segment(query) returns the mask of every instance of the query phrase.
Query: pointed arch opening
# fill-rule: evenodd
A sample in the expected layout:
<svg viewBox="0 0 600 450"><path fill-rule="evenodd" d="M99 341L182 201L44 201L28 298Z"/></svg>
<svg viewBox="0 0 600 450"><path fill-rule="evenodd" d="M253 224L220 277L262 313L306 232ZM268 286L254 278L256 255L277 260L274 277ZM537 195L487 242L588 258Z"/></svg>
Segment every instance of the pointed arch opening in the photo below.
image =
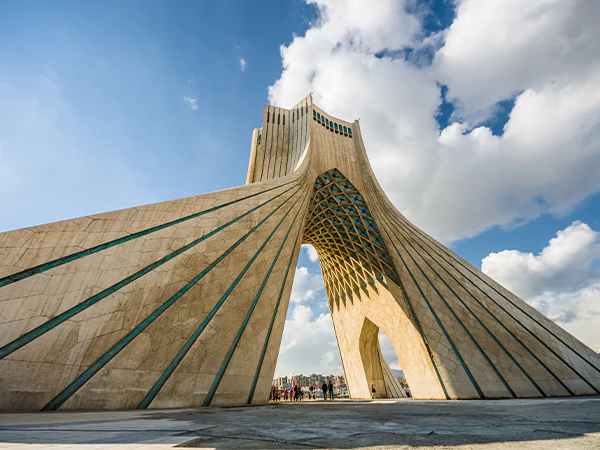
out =
<svg viewBox="0 0 600 450"><path fill-rule="evenodd" d="M366 383L371 398L405 398L407 396L400 382L395 375L383 355L380 342L380 328L367 318L365 318L361 331L359 341L359 350Z"/></svg>

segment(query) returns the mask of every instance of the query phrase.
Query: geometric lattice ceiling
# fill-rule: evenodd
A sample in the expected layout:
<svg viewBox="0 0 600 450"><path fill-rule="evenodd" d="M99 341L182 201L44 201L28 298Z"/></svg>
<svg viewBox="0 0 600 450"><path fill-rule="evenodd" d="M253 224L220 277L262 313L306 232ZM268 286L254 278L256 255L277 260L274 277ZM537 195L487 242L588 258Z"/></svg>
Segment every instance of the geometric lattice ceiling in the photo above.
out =
<svg viewBox="0 0 600 450"><path fill-rule="evenodd" d="M385 288L390 280L400 283L380 234L364 199L357 190L336 168L318 176L315 182L311 205L307 219L303 242L314 246L317 251L322 270L330 308L339 307L341 301L345 305L347 301L353 302L360 299L360 290L369 296L368 285L377 292L376 279Z"/></svg>

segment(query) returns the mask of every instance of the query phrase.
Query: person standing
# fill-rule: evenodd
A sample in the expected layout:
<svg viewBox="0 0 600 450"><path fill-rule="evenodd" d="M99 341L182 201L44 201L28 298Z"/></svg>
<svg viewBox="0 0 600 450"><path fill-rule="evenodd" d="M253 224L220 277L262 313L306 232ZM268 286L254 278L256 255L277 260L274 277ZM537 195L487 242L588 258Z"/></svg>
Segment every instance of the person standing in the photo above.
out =
<svg viewBox="0 0 600 450"><path fill-rule="evenodd" d="M313 396L313 391L314 389L312 385L309 388L309 392L308 397L309 395L309 401Z"/></svg>
<svg viewBox="0 0 600 450"><path fill-rule="evenodd" d="M333 384L331 380L330 379L328 386L328 390L330 399L332 400L334 399L333 394Z"/></svg>
<svg viewBox="0 0 600 450"><path fill-rule="evenodd" d="M373 384L372 383L371 390L371 398L375 398L376 396L376 391Z"/></svg>
<svg viewBox="0 0 600 450"><path fill-rule="evenodd" d="M324 401L327 400L327 394L328 386L326 381L324 381L322 387Z"/></svg>

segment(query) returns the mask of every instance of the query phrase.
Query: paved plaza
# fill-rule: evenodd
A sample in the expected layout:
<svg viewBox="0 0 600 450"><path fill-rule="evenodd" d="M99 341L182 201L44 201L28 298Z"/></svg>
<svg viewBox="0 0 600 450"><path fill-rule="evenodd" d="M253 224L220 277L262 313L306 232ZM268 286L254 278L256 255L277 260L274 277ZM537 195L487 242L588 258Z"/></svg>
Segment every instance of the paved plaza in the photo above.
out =
<svg viewBox="0 0 600 450"><path fill-rule="evenodd" d="M477 401L415 401L406 399L365 401L339 400L327 402L319 401L240 407L218 407L182 410L102 412L17 413L0 415L0 449L35 448L106 449L110 448L147 449L186 447L223 449L234 448L258 449L263 448L359 448L385 449L389 448L520 449L600 449L600 397L562 399Z"/></svg>

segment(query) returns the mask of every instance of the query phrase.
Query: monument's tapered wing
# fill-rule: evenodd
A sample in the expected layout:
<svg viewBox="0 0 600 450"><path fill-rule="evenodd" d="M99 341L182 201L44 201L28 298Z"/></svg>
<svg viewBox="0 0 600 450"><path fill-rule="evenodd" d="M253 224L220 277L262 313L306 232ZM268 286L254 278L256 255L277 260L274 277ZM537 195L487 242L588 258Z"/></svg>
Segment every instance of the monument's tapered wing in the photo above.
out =
<svg viewBox="0 0 600 450"><path fill-rule="evenodd" d="M266 402L278 354L300 243L311 243L318 252L346 378L352 398L369 398L372 383L380 397L404 395L381 355L377 335L380 328L391 339L415 399L505 398L600 394L600 359L594 352L524 302L407 221L388 200L370 169L358 123L336 119L312 104L310 96L290 110L266 105L262 128L254 130L247 185L210 194L90 216L0 234L0 410L157 408Z"/></svg>

